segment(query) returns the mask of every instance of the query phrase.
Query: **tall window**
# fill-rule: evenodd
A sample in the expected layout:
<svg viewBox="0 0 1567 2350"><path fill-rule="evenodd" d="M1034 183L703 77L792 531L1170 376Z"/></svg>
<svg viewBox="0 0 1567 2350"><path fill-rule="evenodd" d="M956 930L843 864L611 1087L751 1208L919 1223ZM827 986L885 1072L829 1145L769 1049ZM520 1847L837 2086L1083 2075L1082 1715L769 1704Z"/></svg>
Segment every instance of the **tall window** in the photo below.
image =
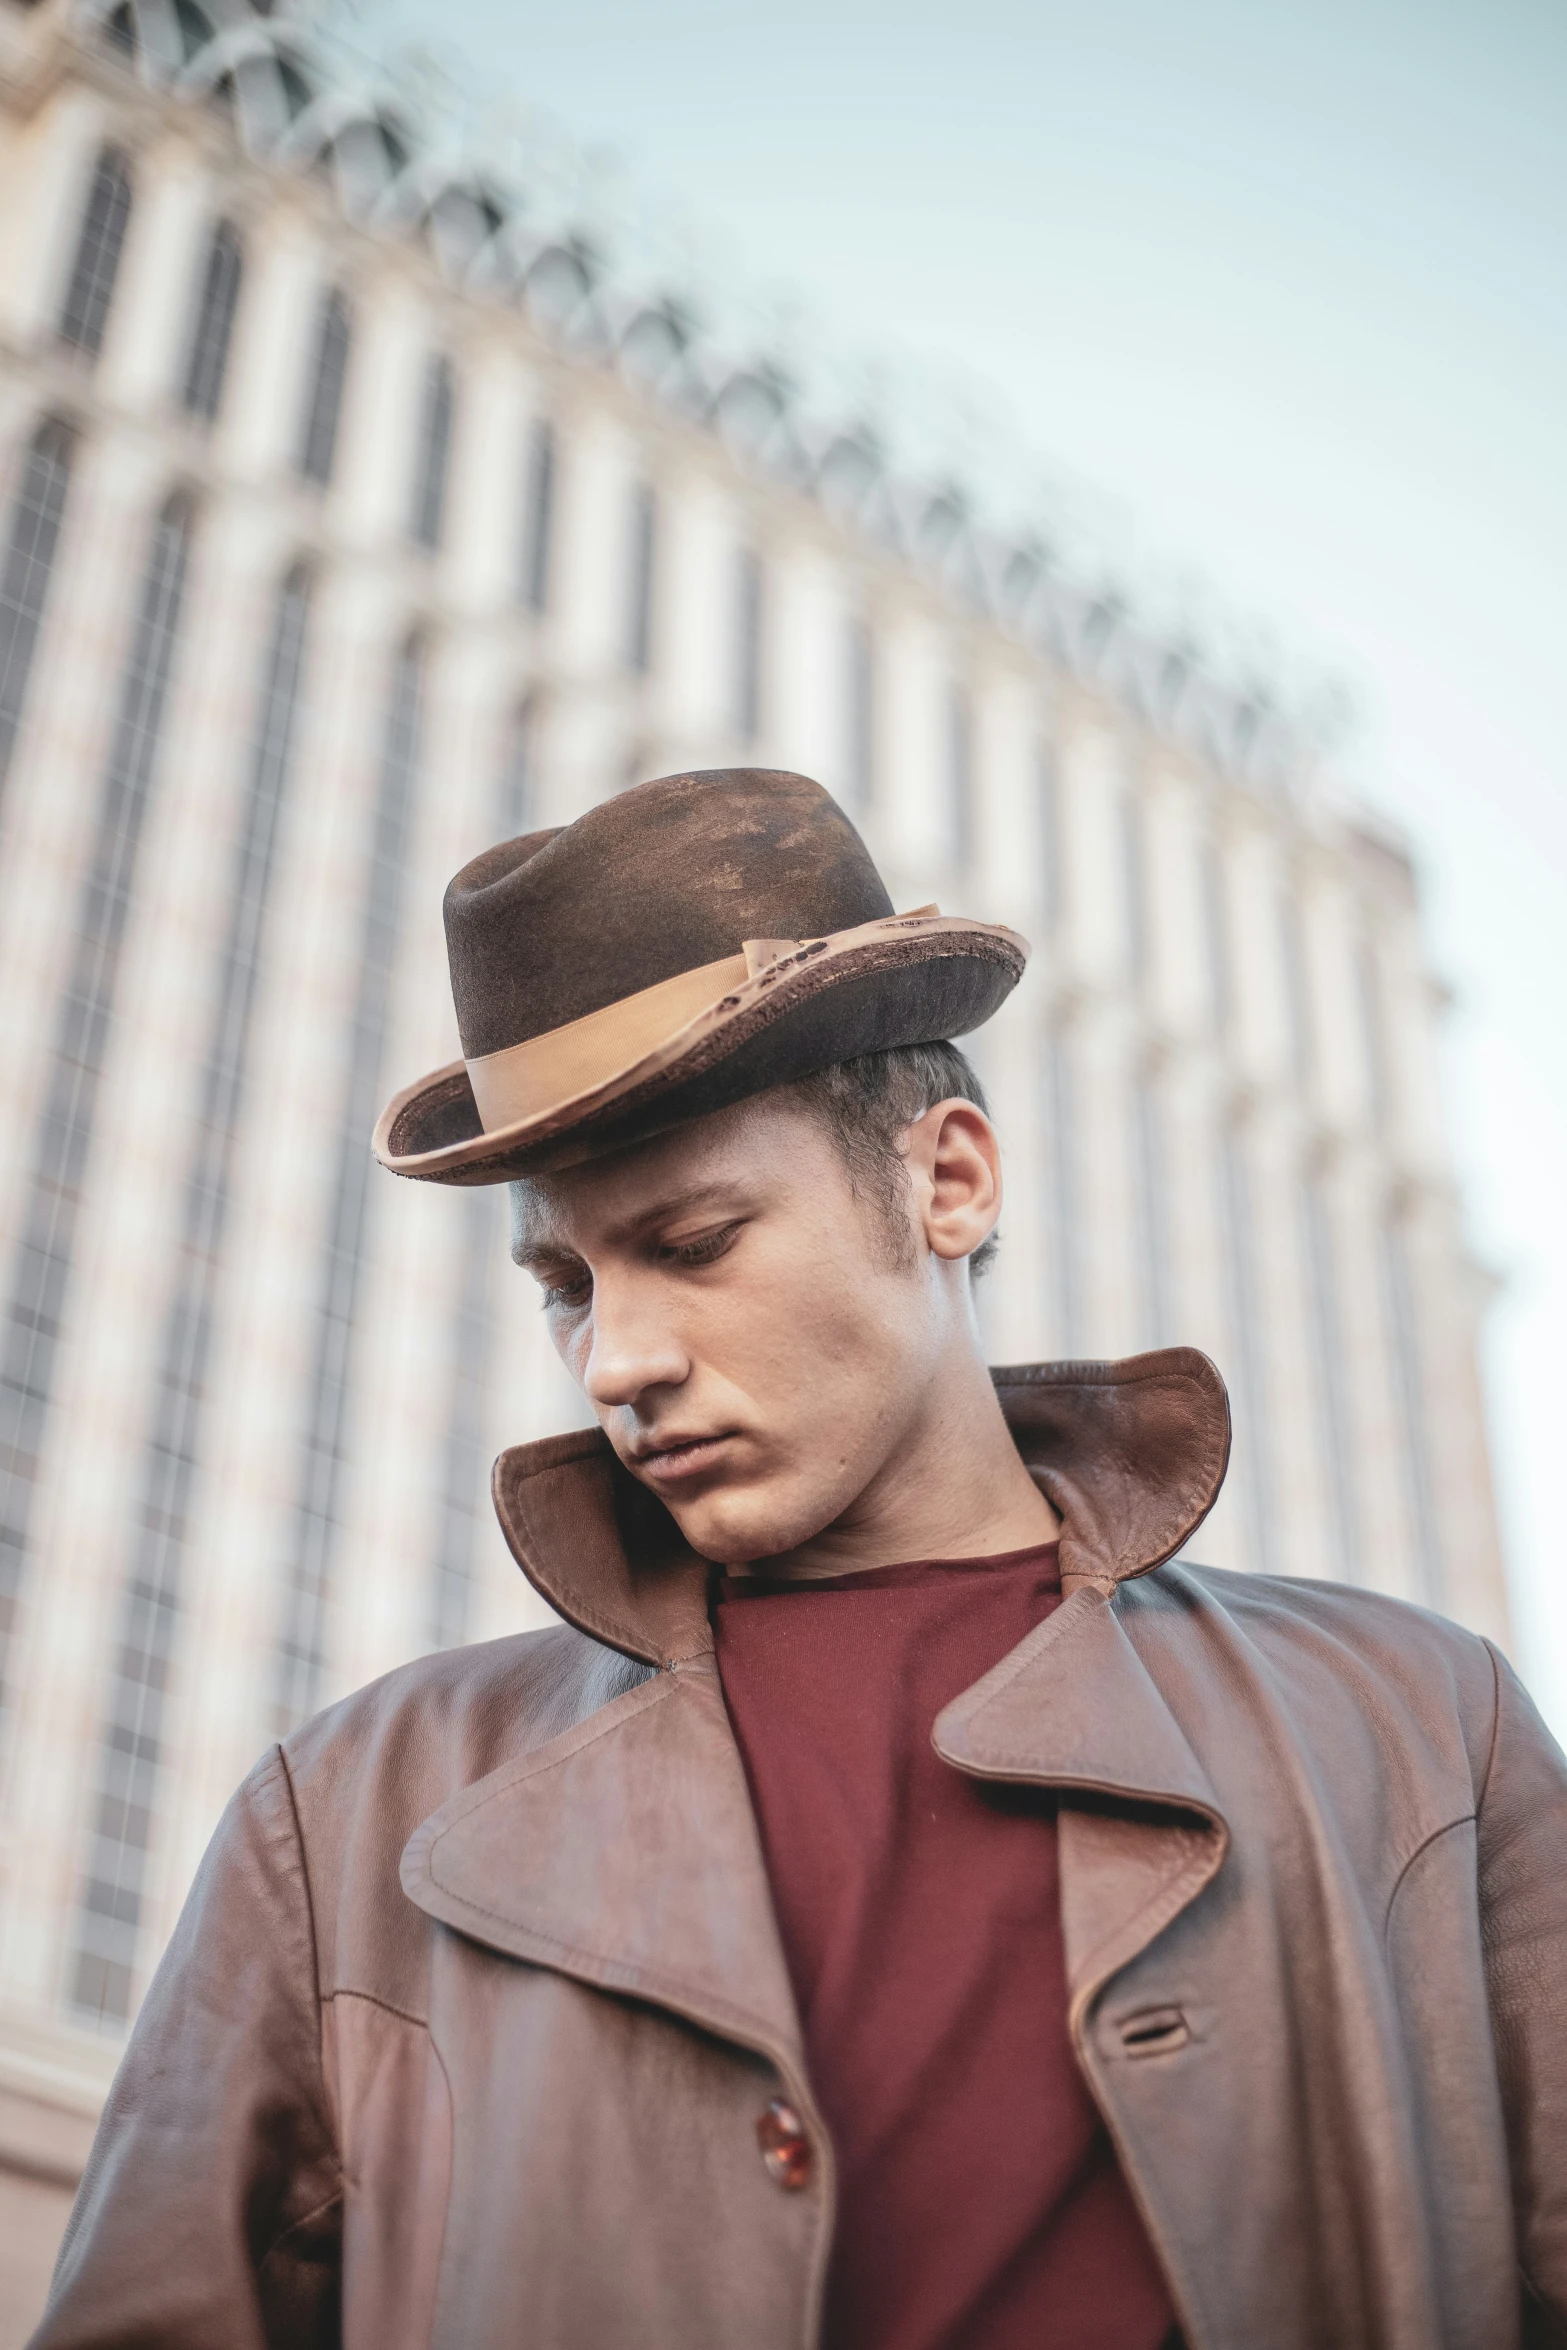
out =
<svg viewBox="0 0 1567 2350"><path fill-rule="evenodd" d="M1169 1343L1171 1327L1169 1217L1162 1107L1153 1076L1143 1073L1133 1084L1133 1135L1135 1194L1137 1200L1144 1295L1144 1327L1148 1345L1156 1347Z"/></svg>
<svg viewBox="0 0 1567 2350"><path fill-rule="evenodd" d="M874 798L877 730L875 637L869 620L857 615L849 621L845 647L846 666L847 752L845 767L851 809L858 814L870 806Z"/></svg>
<svg viewBox="0 0 1567 2350"><path fill-rule="evenodd" d="M644 674L651 668L655 574L657 557L657 500L652 486L642 482L635 487L629 504L626 624L624 649L627 665L637 674Z"/></svg>
<svg viewBox="0 0 1567 2350"><path fill-rule="evenodd" d="M1053 745L1042 741L1036 754L1036 779L1038 795L1040 848L1043 864L1041 897L1047 930L1054 932L1062 921L1065 904L1064 833L1062 819L1060 769Z"/></svg>
<svg viewBox="0 0 1567 2350"><path fill-rule="evenodd" d="M443 356L434 356L427 364L420 415L418 444L410 522L411 536L431 552L439 547L443 533L455 415L455 386L450 362Z"/></svg>
<svg viewBox="0 0 1567 2350"><path fill-rule="evenodd" d="M1352 1423L1345 1381L1345 1362L1340 1312L1336 1258L1328 1206L1320 1178L1312 1173L1304 1183L1302 1201L1324 1455L1327 1461L1341 1576L1352 1583L1359 1580L1360 1550Z"/></svg>
<svg viewBox="0 0 1567 2350"><path fill-rule="evenodd" d="M1149 957L1146 834L1146 810L1141 794L1130 785L1122 791L1119 806L1124 916L1128 976L1134 986L1141 986L1147 978Z"/></svg>
<svg viewBox="0 0 1567 2350"><path fill-rule="evenodd" d="M505 1207L497 1187L467 1190L460 1203L460 1266L453 1334L452 1378L444 1446L441 1513L431 1606L430 1639L436 1649L454 1645L469 1636L476 1547L487 1504L486 1485L491 1448L487 1440L488 1403L495 1342L494 1277L505 1256ZM529 830L533 817L533 750L536 712L529 700L514 713L496 783L491 825L497 839L513 838Z"/></svg>
<svg viewBox="0 0 1567 2350"><path fill-rule="evenodd" d="M60 317L59 332L63 341L94 358L101 351L132 202L129 162L122 152L105 148L97 159Z"/></svg>
<svg viewBox="0 0 1567 2350"><path fill-rule="evenodd" d="M1244 1488L1251 1528L1253 1572L1269 1572L1272 1553L1271 1469L1265 1372L1252 1195L1242 1138L1231 1129L1222 1138L1220 1154L1220 1198L1231 1324L1239 1369L1237 1435L1244 1468Z"/></svg>
<svg viewBox="0 0 1567 2350"><path fill-rule="evenodd" d="M182 397L188 413L209 423L216 418L221 402L243 270L243 258L238 233L231 223L222 221L215 226L207 250L193 323Z"/></svg>
<svg viewBox="0 0 1567 2350"><path fill-rule="evenodd" d="M299 450L299 470L306 479L324 486L331 480L350 347L351 325L347 302L339 290L328 290L320 309Z"/></svg>
<svg viewBox="0 0 1567 2350"><path fill-rule="evenodd" d="M40 624L51 579L75 446L71 430L53 418L39 427L27 449L10 521L10 529L0 573L0 784L3 788L18 731Z"/></svg>
<svg viewBox="0 0 1567 2350"><path fill-rule="evenodd" d="M1400 1217L1391 1216L1383 1233L1383 1261L1387 1311L1404 1439L1405 1469L1415 1540L1417 1585L1424 1604L1440 1608L1444 1603L1444 1575L1433 1477L1417 1308L1406 1226Z"/></svg>
<svg viewBox="0 0 1567 2350"><path fill-rule="evenodd" d="M761 728L764 601L764 576L761 558L753 548L740 548L736 559L733 664L733 718L736 732L745 743L754 742Z"/></svg>
<svg viewBox="0 0 1567 2350"><path fill-rule="evenodd" d="M962 869L971 863L975 846L975 828L972 709L969 694L962 684L954 684L949 690L947 710L947 750L948 844L954 863Z"/></svg>
<svg viewBox="0 0 1567 2350"><path fill-rule="evenodd" d="M530 696L517 707L508 730L503 761L496 788L495 825L497 840L514 839L532 828L535 809L535 763L538 716L535 700Z"/></svg>
<svg viewBox="0 0 1567 2350"><path fill-rule="evenodd" d="M394 962L402 915L421 742L424 654L419 638L405 643L394 664L371 834L357 958L358 984L347 1040L344 1092L340 1106L333 1182L321 1265L294 1534L278 1659L276 1712L280 1731L294 1727L319 1705L326 1664L326 1620L339 1524L342 1473L348 1456L353 1338L365 1251L371 1158L365 1142L380 1103L382 1065Z"/></svg>
<svg viewBox="0 0 1567 2350"><path fill-rule="evenodd" d="M1209 989L1210 1014L1214 1030L1221 1037L1227 1032L1233 1013L1233 981L1223 854L1219 842L1211 837L1204 841L1201 852L1199 882Z"/></svg>
<svg viewBox="0 0 1567 2350"><path fill-rule="evenodd" d="M1387 1032L1381 970L1372 941L1362 940L1356 959L1356 976L1368 1101L1372 1122L1380 1127L1386 1123L1391 1105L1391 1092Z"/></svg>
<svg viewBox="0 0 1567 2350"><path fill-rule="evenodd" d="M1314 1051L1314 1034L1309 971L1301 901L1298 889L1287 876L1280 895L1280 940L1283 963L1291 1070L1297 1081L1304 1082L1310 1077Z"/></svg>
<svg viewBox="0 0 1567 2350"><path fill-rule="evenodd" d="M266 918L280 819L292 767L309 595L308 578L296 570L281 587L263 676L244 806L229 879L225 932L211 996L198 1117L186 1165L174 1286L165 1318L142 1465L140 1505L133 1520L131 1571L122 1603L120 1637L99 1754L96 1806L76 1929L71 1999L79 2010L118 2021L129 2015L144 1917L146 1876L165 1761L165 1703L180 1630L186 1552L201 1454L211 1346Z"/></svg>
<svg viewBox="0 0 1567 2350"><path fill-rule="evenodd" d="M556 479L556 441L553 427L547 420L536 420L529 436L525 481L522 559L522 582L524 598L530 610L540 614L548 608L551 593Z"/></svg>
<svg viewBox="0 0 1567 2350"><path fill-rule="evenodd" d="M467 1639L471 1617L475 1553L483 1512L485 1474L490 1454L486 1431L490 1368L494 1350L493 1277L506 1243L495 1190L473 1187L460 1200L461 1260L453 1335L453 1375L444 1449L441 1515L430 1632L432 1647L447 1648Z"/></svg>
<svg viewBox="0 0 1567 2350"><path fill-rule="evenodd" d="M1055 1031L1048 1042L1050 1150L1055 1212L1054 1255L1056 1303L1059 1343L1064 1356L1075 1356L1083 1344L1083 1313L1075 1077L1070 1042L1064 1034Z"/></svg>
<svg viewBox="0 0 1567 2350"><path fill-rule="evenodd" d="M155 524L124 670L79 901L69 973L57 1006L44 1101L20 1204L19 1228L0 1333L0 1701L4 1698L8 1645L28 1558L32 1505L52 1403L59 1350L65 1334L75 1239L100 1085L109 1049L121 954L144 819L154 784L183 603L192 520L190 501L179 495L168 502Z"/></svg>

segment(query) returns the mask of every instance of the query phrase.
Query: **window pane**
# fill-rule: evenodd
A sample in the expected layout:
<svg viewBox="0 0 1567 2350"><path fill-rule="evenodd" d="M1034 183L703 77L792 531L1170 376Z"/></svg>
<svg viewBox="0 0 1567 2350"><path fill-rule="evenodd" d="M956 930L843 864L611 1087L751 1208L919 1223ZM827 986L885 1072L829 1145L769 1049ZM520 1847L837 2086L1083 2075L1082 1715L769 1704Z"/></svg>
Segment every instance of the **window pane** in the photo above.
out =
<svg viewBox="0 0 1567 2350"><path fill-rule="evenodd" d="M216 226L208 248L193 331L183 393L183 404L189 413L210 422L216 417L221 400L243 267L237 231L225 221Z"/></svg>
<svg viewBox="0 0 1567 2350"><path fill-rule="evenodd" d="M738 735L749 744L760 732L762 687L762 642L764 579L761 559L753 549L745 548L739 551L736 568L734 627L733 719Z"/></svg>
<svg viewBox="0 0 1567 2350"><path fill-rule="evenodd" d="M1041 894L1047 930L1054 931L1060 927L1065 911L1065 877L1060 772L1053 746L1043 742L1037 751L1036 772L1039 795L1040 839L1043 869Z"/></svg>
<svg viewBox="0 0 1567 2350"><path fill-rule="evenodd" d="M57 1004L43 1108L23 1189L0 1337L0 1691L3 1696L5 1653L29 1556L34 1487L52 1405L57 1359L65 1334L76 1232L114 1010L120 961L145 815L153 788L181 615L192 518L188 502L174 500L155 525L124 670L77 911L68 977Z"/></svg>
<svg viewBox="0 0 1567 2350"><path fill-rule="evenodd" d="M225 933L209 1011L200 1107L185 1166L180 1237L143 1452L139 1506L133 1518L131 1572L122 1602L120 1637L100 1748L97 1799L76 1938L73 2003L94 2015L124 2018L135 1980L145 1917L146 1878L165 1766L165 1697L181 1634L186 1557L204 1433L207 1381L265 918L282 807L291 768L308 602L307 578L295 572L279 594L252 745L248 786L230 873Z"/></svg>
<svg viewBox="0 0 1567 2350"><path fill-rule="evenodd" d="M4 783L20 722L40 623L49 587L75 443L67 428L52 419L36 434L26 456L11 519L10 532L0 576L0 784Z"/></svg>
<svg viewBox="0 0 1567 2350"><path fill-rule="evenodd" d="M1271 1571L1273 1546L1271 1464L1260 1291L1250 1176L1242 1138L1227 1130L1220 1143L1220 1207L1230 1319L1238 1366L1236 1434L1251 1532L1251 1570L1264 1573Z"/></svg>
<svg viewBox="0 0 1567 2350"><path fill-rule="evenodd" d="M1233 1013L1233 989L1223 853L1218 841L1211 838L1204 842L1200 855L1200 883L1209 985L1210 1013L1215 1031L1222 1035L1228 1028Z"/></svg>
<svg viewBox="0 0 1567 2350"><path fill-rule="evenodd" d="M1320 1414L1338 1544L1339 1573L1350 1582L1359 1580L1358 1509L1350 1403L1346 1385L1336 1254L1328 1206L1319 1176L1309 1173L1303 1185L1302 1202Z"/></svg>
<svg viewBox="0 0 1567 2350"><path fill-rule="evenodd" d="M536 422L530 437L526 482L522 573L525 601L534 612L546 611L550 596L554 518L556 456L554 431L547 422Z"/></svg>
<svg viewBox="0 0 1567 2350"><path fill-rule="evenodd" d="M444 519L454 420L455 394L450 364L442 357L430 361L426 374L410 527L415 541L433 552L440 545Z"/></svg>
<svg viewBox="0 0 1567 2350"><path fill-rule="evenodd" d="M972 715L968 692L959 684L950 690L948 709L948 833L951 856L960 869L971 862L974 850L974 813Z"/></svg>
<svg viewBox="0 0 1567 2350"><path fill-rule="evenodd" d="M1083 1344L1083 1298L1076 1086L1072 1043L1058 1030L1049 1038L1047 1078L1051 1175L1054 1195L1055 1307L1058 1345L1063 1356L1076 1356Z"/></svg>
<svg viewBox="0 0 1567 2350"><path fill-rule="evenodd" d="M98 157L60 320L60 334L65 341L93 357L101 350L131 206L129 163L117 150L106 150Z"/></svg>
<svg viewBox="0 0 1567 2350"><path fill-rule="evenodd" d="M1156 1348L1169 1343L1172 1324L1168 1202L1163 1108L1154 1074L1148 1073L1133 1081L1133 1113L1134 1185L1138 1208L1140 1248L1143 1275L1145 1344Z"/></svg>
<svg viewBox="0 0 1567 2350"><path fill-rule="evenodd" d="M1439 1608L1444 1605L1444 1574L1428 1422L1418 1310L1407 1232L1401 1221L1390 1217L1383 1233L1383 1272L1398 1397L1403 1426L1406 1477L1415 1541L1417 1588L1424 1604Z"/></svg>
<svg viewBox="0 0 1567 2350"><path fill-rule="evenodd" d="M655 493L649 485L640 483L632 494L629 519L629 550L625 656L628 664L637 673L646 673L651 665L653 588L656 559L657 510Z"/></svg>
<svg viewBox="0 0 1567 2350"><path fill-rule="evenodd" d="M509 1203L500 1187L470 1189L461 1197L461 1270L457 1288L451 1382L443 1453L442 1503L433 1580L429 1639L437 1649L452 1646L469 1636L477 1543L489 1512L488 1473L493 1447L487 1436L497 1314L493 1283L507 1251ZM536 709L525 700L512 717L495 786L491 825L499 841L527 832L533 820L532 762Z"/></svg>
<svg viewBox="0 0 1567 2350"><path fill-rule="evenodd" d="M876 742L875 639L869 622L858 616L850 621L846 643L847 758L846 771L851 809L864 811L874 798Z"/></svg>
<svg viewBox="0 0 1567 2350"><path fill-rule="evenodd" d="M421 743L424 663L423 647L413 638L396 657L386 715L378 793L371 823L357 959L358 985L345 1044L345 1074L335 1142L335 1171L320 1265L313 1348L284 1622L277 1658L276 1713L280 1733L296 1726L319 1706L327 1662L326 1625L349 1440L353 1343L369 1216L372 1160L366 1141L381 1102L382 1064L409 855Z"/></svg>
<svg viewBox="0 0 1567 2350"><path fill-rule="evenodd" d="M1121 794L1120 807L1124 916L1128 975L1134 985L1140 985L1148 974L1148 917L1146 867L1145 811L1140 793L1128 785Z"/></svg>
<svg viewBox="0 0 1567 2350"><path fill-rule="evenodd" d="M344 297L333 289L322 304L298 465L304 477L321 485L328 484L332 474L350 342L350 318Z"/></svg>

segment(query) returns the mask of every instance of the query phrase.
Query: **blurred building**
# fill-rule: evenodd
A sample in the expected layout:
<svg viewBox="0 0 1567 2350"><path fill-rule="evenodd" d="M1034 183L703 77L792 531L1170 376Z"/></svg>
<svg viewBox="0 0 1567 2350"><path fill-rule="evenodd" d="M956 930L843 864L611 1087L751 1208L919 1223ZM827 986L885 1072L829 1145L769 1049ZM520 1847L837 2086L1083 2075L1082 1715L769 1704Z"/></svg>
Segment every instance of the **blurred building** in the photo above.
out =
<svg viewBox="0 0 1567 2350"><path fill-rule="evenodd" d="M578 1416L502 1240L503 1197L398 1186L369 1161L372 1117L393 1086L456 1053L438 911L445 878L481 846L657 772L734 762L799 766L825 780L861 823L902 905L931 900L1015 924L1038 949L1026 985L978 1045L1010 1151L1003 1254L984 1296L994 1357L1112 1355L1183 1339L1218 1358L1236 1402L1237 1466L1199 1554L1223 1564L1365 1582L1507 1637L1474 1345L1485 1288L1465 1254L1435 1091L1436 988L1406 853L1333 797L1310 733L1051 567L1039 545L982 531L957 492L898 480L867 431L805 413L780 363L741 355L419 133L301 29L234 0L126 0L110 10L0 0L0 1816L0 2338L25 2332L115 2051L223 1800L268 1739L338 1693L430 1646L517 1628L539 1615L489 1520L486 1469L501 1444Z"/></svg>

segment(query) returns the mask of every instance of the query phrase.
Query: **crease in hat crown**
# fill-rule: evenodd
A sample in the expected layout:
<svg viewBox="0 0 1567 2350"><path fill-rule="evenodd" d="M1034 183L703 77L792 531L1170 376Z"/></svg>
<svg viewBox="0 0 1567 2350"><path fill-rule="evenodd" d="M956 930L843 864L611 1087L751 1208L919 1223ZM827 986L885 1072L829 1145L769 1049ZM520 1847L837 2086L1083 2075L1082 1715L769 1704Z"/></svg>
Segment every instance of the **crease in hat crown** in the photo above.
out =
<svg viewBox="0 0 1567 2350"><path fill-rule="evenodd" d="M622 793L564 827L530 833L487 850L453 877L444 905L453 998L464 1057L404 1088L381 1115L373 1145L384 1166L417 1179L476 1185L575 1163L867 1051L964 1035L992 1015L1020 975L1029 949L1014 931L925 908L899 915L857 830L823 788L800 774L729 768L660 778Z"/></svg>

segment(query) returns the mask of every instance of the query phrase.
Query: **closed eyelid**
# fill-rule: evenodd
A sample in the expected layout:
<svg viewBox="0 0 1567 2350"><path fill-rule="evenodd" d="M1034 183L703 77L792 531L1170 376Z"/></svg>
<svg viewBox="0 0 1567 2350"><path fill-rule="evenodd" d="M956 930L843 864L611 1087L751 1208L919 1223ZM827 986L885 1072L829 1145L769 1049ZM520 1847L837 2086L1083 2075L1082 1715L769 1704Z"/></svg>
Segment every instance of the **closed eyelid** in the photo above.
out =
<svg viewBox="0 0 1567 2350"><path fill-rule="evenodd" d="M736 1237L741 1227L740 1219L732 1220L677 1239L665 1237L656 1244L657 1253L682 1257L718 1249Z"/></svg>
<svg viewBox="0 0 1567 2350"><path fill-rule="evenodd" d="M554 1298L577 1292L591 1284L591 1270L579 1261L565 1263L536 1260L524 1263L523 1267L539 1288L547 1305Z"/></svg>

